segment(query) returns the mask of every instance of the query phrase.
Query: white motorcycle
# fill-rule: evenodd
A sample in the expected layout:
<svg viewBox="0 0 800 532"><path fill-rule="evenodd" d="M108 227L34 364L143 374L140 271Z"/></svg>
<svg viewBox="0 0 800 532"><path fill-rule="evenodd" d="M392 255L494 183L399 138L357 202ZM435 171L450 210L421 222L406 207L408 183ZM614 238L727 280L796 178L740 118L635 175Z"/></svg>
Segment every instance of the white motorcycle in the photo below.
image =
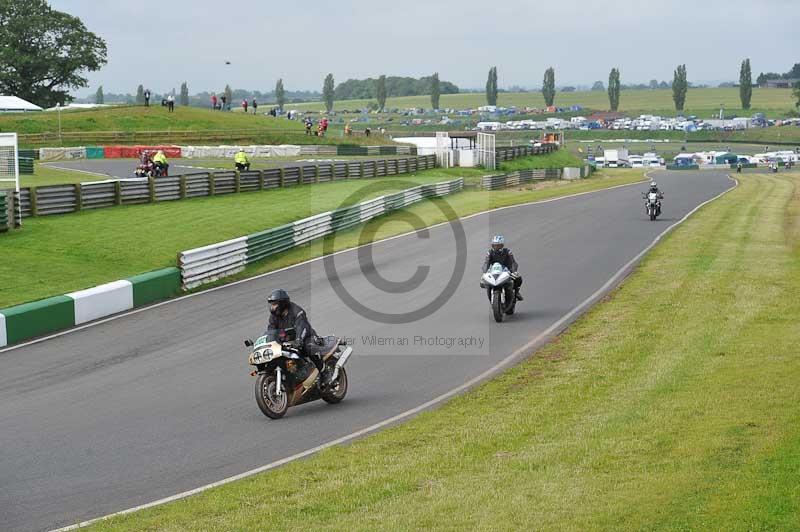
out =
<svg viewBox="0 0 800 532"><path fill-rule="evenodd" d="M496 322L502 322L505 315L513 315L517 301L515 287L516 276L500 263L494 263L482 277L480 286L487 290L487 295L491 303L492 313Z"/></svg>

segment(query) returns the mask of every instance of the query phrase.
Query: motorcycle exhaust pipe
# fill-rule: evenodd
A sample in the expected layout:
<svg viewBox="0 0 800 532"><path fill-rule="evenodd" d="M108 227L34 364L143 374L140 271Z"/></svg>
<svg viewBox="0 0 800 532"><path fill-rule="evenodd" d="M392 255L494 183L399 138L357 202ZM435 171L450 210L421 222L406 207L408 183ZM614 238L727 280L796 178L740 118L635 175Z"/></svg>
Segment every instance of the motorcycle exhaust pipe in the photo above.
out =
<svg viewBox="0 0 800 532"><path fill-rule="evenodd" d="M334 368L334 372L331 378L331 382L335 382L338 377L339 371L347 362L353 351L352 347L347 347L337 361Z"/></svg>

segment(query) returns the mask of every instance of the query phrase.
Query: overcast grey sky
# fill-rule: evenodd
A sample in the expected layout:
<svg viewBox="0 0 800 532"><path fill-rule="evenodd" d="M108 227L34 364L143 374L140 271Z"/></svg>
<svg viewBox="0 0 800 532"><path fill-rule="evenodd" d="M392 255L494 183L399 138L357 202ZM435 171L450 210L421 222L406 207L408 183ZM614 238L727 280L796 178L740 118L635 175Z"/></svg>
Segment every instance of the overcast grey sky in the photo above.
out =
<svg viewBox="0 0 800 532"><path fill-rule="evenodd" d="M591 84L595 79L606 81L611 67L620 67L623 83L669 80L676 65L685 62L691 82L736 80L741 59L750 57L755 77L761 71L785 72L800 59L800 10L797 0L580 0L532 1L510 0L358 0L282 2L267 0L133 0L105 2L94 0L51 0L52 7L80 17L88 28L105 39L108 45L108 63L100 72L89 74L90 86L76 93L85 96L102 83L106 92L134 92L139 82L160 93L187 81L191 93L221 89L227 83L236 88L270 91L281 76L287 90L320 90L325 73L332 72L337 82L385 74L417 77L438 71L441 78L466 88L483 86L489 66L497 65L500 88L514 85L539 87L546 67L555 66L557 84Z"/></svg>

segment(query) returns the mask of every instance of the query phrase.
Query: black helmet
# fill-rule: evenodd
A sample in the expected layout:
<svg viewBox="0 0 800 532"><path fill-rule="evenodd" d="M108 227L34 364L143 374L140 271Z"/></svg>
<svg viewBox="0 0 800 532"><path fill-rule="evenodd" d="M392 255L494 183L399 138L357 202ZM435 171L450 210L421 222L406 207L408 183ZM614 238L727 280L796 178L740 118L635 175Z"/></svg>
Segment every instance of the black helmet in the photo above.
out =
<svg viewBox="0 0 800 532"><path fill-rule="evenodd" d="M283 289L274 289L271 293L267 300L271 313L276 315L282 312L289 306L290 300L288 293ZM272 303L277 303L277 307L274 312L271 306Z"/></svg>

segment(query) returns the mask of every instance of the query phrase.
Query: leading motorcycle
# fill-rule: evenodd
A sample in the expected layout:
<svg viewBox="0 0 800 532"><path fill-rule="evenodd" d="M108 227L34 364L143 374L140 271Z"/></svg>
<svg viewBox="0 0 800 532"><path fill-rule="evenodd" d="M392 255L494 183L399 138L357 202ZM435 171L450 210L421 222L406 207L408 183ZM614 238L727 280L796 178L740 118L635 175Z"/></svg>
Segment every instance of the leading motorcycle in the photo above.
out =
<svg viewBox="0 0 800 532"><path fill-rule="evenodd" d="M500 263L493 263L482 277L480 287L487 290L487 295L490 301L493 315L496 322L502 322L505 315L513 315L515 311L515 307L517 302L515 288L515 275L506 268Z"/></svg>
<svg viewBox="0 0 800 532"><path fill-rule="evenodd" d="M319 347L319 355L324 364L323 374L317 378L318 371L312 362L302 357L297 349L290 343L271 340L266 336L261 336L254 342L248 339L244 343L253 350L249 356L249 364L256 367L250 375L256 377L255 388L256 401L262 412L271 419L278 419L284 416L289 408L320 399L331 404L339 403L344 399L348 388L348 377L344 367L353 352L352 347L348 346L345 340L332 336L322 337Z"/></svg>
<svg viewBox="0 0 800 532"><path fill-rule="evenodd" d="M645 201L645 210L651 221L655 221L657 217L661 214L661 198L663 198L663 194L655 192L648 192L642 194Z"/></svg>

